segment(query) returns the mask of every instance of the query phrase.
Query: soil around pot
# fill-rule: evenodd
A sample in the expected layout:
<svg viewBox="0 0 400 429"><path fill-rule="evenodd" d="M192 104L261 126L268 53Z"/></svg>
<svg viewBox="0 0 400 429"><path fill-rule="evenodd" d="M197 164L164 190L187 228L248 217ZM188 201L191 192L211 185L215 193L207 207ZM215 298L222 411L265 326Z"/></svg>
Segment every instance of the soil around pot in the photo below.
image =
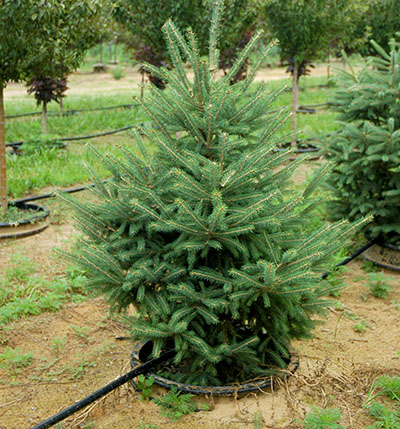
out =
<svg viewBox="0 0 400 429"><path fill-rule="evenodd" d="M279 375L259 379L242 383L238 382L223 386L201 386L191 385L173 381L153 373L148 375L154 377L154 383L159 386L169 390L174 385L179 392L197 395L220 396L236 396L258 391L260 392L266 389L273 387L278 380L284 380L294 373L297 369L299 365L299 357L295 350L291 348L290 353L290 360L286 369L280 371ZM151 340L139 341L134 347L130 357L131 363L131 367L134 368L149 359L152 351L153 345ZM137 389L135 382L130 381L134 388Z"/></svg>
<svg viewBox="0 0 400 429"><path fill-rule="evenodd" d="M363 255L364 259L384 268L386 268L397 271L400 271L400 249L392 245L382 242L378 242L364 252Z"/></svg>
<svg viewBox="0 0 400 429"><path fill-rule="evenodd" d="M382 237L378 237L376 243L371 247L364 251L362 255L364 259L378 266L396 271L400 271L400 247L386 241ZM372 238L369 232L367 230L364 235L369 240Z"/></svg>
<svg viewBox="0 0 400 429"><path fill-rule="evenodd" d="M39 205L31 203L13 203L9 203L9 207L17 207L20 212L33 212L32 215L24 219L23 216L21 221L12 221L0 222L0 240L7 239L21 238L33 235L41 232L49 226L49 223L47 219L50 213L48 209Z"/></svg>

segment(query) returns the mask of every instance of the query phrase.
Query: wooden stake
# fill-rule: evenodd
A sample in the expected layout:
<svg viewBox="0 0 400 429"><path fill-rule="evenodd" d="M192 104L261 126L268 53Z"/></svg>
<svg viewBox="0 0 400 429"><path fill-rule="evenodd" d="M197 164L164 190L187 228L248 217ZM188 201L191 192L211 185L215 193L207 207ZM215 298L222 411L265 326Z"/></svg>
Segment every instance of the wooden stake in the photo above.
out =
<svg viewBox="0 0 400 429"><path fill-rule="evenodd" d="M5 213L8 207L7 194L7 185L6 162L6 157L5 134L4 95L4 88L0 81L0 199L1 207Z"/></svg>
<svg viewBox="0 0 400 429"><path fill-rule="evenodd" d="M294 150L296 147L296 113L298 106L298 76L299 64L296 62L294 62L293 70L292 85L292 105L291 128L292 135L291 140L291 145Z"/></svg>
<svg viewBox="0 0 400 429"><path fill-rule="evenodd" d="M47 130L47 103L45 102L43 102L42 107L42 134L46 134Z"/></svg>

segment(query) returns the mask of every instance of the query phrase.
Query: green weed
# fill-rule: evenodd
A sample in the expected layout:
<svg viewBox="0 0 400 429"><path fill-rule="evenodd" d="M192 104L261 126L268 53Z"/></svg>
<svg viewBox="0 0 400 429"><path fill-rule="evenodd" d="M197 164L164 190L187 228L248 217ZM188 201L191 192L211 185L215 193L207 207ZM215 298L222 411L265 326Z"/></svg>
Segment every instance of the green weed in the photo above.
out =
<svg viewBox="0 0 400 429"><path fill-rule="evenodd" d="M353 312L348 310L346 310L345 309L344 314L349 320L355 320L359 319L359 316Z"/></svg>
<svg viewBox="0 0 400 429"><path fill-rule="evenodd" d="M381 376L375 381L374 386L380 389L380 395L387 396L389 399L398 401L400 406L400 377Z"/></svg>
<svg viewBox="0 0 400 429"><path fill-rule="evenodd" d="M345 427L339 424L341 417L341 413L339 409L335 408L324 409L317 407L313 407L313 411L307 414L303 424L305 429L345 429Z"/></svg>
<svg viewBox="0 0 400 429"><path fill-rule="evenodd" d="M172 386L170 391L167 395L158 397L154 399L154 402L162 408L161 414L175 421L179 420L183 416L187 414L193 413L196 409L196 405L191 399L195 396L191 394L183 394L177 391L177 387ZM210 408L205 404L201 409L206 410Z"/></svg>
<svg viewBox="0 0 400 429"><path fill-rule="evenodd" d="M138 376L137 387L137 388L141 393L141 397L142 401L145 401L150 399L151 394L152 390L152 386L154 383L154 377L151 376L147 378L142 374Z"/></svg>
<svg viewBox="0 0 400 429"><path fill-rule="evenodd" d="M368 409L369 415L376 420L372 425L366 427L366 429L376 429L380 428L391 429L398 429L400 426L400 377L391 377L385 375L377 378L372 385L369 397L365 404ZM378 388L378 392L371 397L373 390ZM383 403L376 400L381 399Z"/></svg>
<svg viewBox="0 0 400 429"><path fill-rule="evenodd" d="M29 276L35 272L38 266L29 258L20 254L21 253L17 253L11 256L10 261L6 268L4 280L0 280L3 284L4 282L10 283L23 282L27 280Z"/></svg>
<svg viewBox="0 0 400 429"><path fill-rule="evenodd" d="M21 353L21 347L12 348L7 346L2 354L0 354L0 368L4 369L8 374L13 376L19 373L24 368L30 366L33 360L33 352Z"/></svg>
<svg viewBox="0 0 400 429"><path fill-rule="evenodd" d="M369 326L365 321L361 320L361 321L357 323L353 326L353 330L358 333L365 333L369 327Z"/></svg>
<svg viewBox="0 0 400 429"><path fill-rule="evenodd" d="M257 411L253 415L252 423L253 421L253 429L262 429L264 425L263 424L263 418L261 413Z"/></svg>
<svg viewBox="0 0 400 429"><path fill-rule="evenodd" d="M84 326L78 327L80 326L71 325L70 327L74 332L77 337L81 339L87 340L88 338L88 334L90 330L90 328L86 326Z"/></svg>
<svg viewBox="0 0 400 429"><path fill-rule="evenodd" d="M18 253L11 257L10 261L6 268L4 273L0 278L0 325L4 325L25 316L34 315L47 311L56 311L69 299L75 300L83 298L82 291L82 286L84 281L83 274L79 275L77 270L75 275L69 275L67 270L67 276L49 280L37 274L38 265L28 258Z"/></svg>
<svg viewBox="0 0 400 429"><path fill-rule="evenodd" d="M366 429L376 429L380 428L389 429L396 429L400 428L400 413L397 411L392 409L388 406L377 402L375 402L370 405L369 410L369 415L376 420L373 424L366 427Z"/></svg>
<svg viewBox="0 0 400 429"><path fill-rule="evenodd" d="M58 336L56 337L50 341L50 346L53 351L57 354L59 354L63 352L65 348L67 340L66 338L62 338Z"/></svg>
<svg viewBox="0 0 400 429"><path fill-rule="evenodd" d="M137 429L162 429L158 425L150 423L146 423L142 421L141 421L137 427Z"/></svg>
<svg viewBox="0 0 400 429"><path fill-rule="evenodd" d="M370 292L374 297L379 298L387 298L389 295L391 290L391 286L388 282L383 272L378 273L370 273L368 276L369 288Z"/></svg>
<svg viewBox="0 0 400 429"><path fill-rule="evenodd" d="M377 266L371 262L366 260L363 260L362 267L363 271L367 273L372 273L381 271L381 269Z"/></svg>

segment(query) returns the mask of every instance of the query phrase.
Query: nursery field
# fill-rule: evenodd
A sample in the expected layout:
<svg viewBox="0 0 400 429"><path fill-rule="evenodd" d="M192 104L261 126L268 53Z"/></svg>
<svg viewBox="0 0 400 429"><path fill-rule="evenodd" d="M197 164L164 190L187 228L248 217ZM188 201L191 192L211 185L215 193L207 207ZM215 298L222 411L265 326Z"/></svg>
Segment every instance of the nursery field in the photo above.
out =
<svg viewBox="0 0 400 429"><path fill-rule="evenodd" d="M293 343L301 363L296 373L270 390L235 398L202 397L189 399L198 409L181 417L187 406L186 398L176 399L174 408L157 405L129 385L125 385L59 424L56 428L131 428L146 429L169 428L307 428L340 427L360 429L370 426L397 429L400 425L388 411L400 408L400 377L400 349L400 274L375 267L359 257L326 279L333 285L343 284L342 292L329 297L330 303L325 319L321 319L312 339ZM130 370L129 357L132 347L123 318L108 314L108 307L102 299L90 296L84 289L85 273L67 261L57 250L71 250L79 236L71 209L58 198L42 203L51 210L51 225L41 234L19 240L0 242L0 420L0 429L30 428ZM83 145L89 141L101 154L109 153L120 157L117 145L130 148L132 140L129 130L121 133L69 142L65 149L37 149L22 156L8 154L9 196L14 199L88 183L90 176L82 166L86 162L102 180L109 176L97 157ZM97 108L135 103L131 96L139 93L140 74L128 69L118 81L110 74L76 74L71 77L63 110ZM48 132L50 136L69 137L93 135L148 121L146 115L136 106L58 116L58 106L49 106L54 115L48 117ZM332 91L326 80L326 66L320 64L308 78L301 80L300 105L320 105L316 113L298 115L299 138L313 138L339 130L340 126L334 122L335 115L325 105ZM40 120L37 115L6 120L6 140L12 142L40 136ZM26 96L26 87L12 84L6 90L6 116L36 111L34 100ZM301 189L324 160L305 161L295 172L292 185ZM269 80L272 90L289 83L282 69L263 69L258 78ZM277 109L290 105L290 92L284 91L273 104ZM365 242L363 236L354 237L352 246L336 257L338 261ZM82 202L96 198L89 190L75 195ZM324 212L320 208L311 222L318 224L324 221ZM151 396L172 395L153 388ZM383 403L390 404L384 413L379 411ZM289 132L288 127L280 131L282 136ZM320 425L310 426L313 419ZM333 426L336 421L342 426Z"/></svg>

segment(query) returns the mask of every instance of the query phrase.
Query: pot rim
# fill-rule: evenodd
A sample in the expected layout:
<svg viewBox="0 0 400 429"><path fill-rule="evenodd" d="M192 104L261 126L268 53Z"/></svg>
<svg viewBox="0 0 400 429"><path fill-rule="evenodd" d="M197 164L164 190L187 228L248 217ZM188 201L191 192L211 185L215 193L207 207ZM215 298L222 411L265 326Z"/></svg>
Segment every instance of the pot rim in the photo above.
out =
<svg viewBox="0 0 400 429"><path fill-rule="evenodd" d="M189 393L197 395L234 396L251 392L260 391L270 388L279 380L284 381L298 369L299 363L299 356L295 349L290 348L290 360L287 368L280 370L280 374L262 378L258 380L241 383L239 382L230 384L223 386L199 386L176 382L152 373L147 375L154 377L154 383L169 390L172 386L176 387L178 391L185 393ZM141 340L133 348L130 358L132 370L143 362L139 358L139 354L143 348L153 341L150 340ZM131 382L135 390L137 387L133 380Z"/></svg>
<svg viewBox="0 0 400 429"><path fill-rule="evenodd" d="M36 204L32 203L16 202L18 203L9 202L8 205L11 206L15 206L22 210L27 210L32 209L42 213L29 220L24 220L16 223L16 224L8 222L0 222L0 227L9 227L14 226L18 227L20 225L33 224L48 217L50 213L49 209L43 206Z"/></svg>

